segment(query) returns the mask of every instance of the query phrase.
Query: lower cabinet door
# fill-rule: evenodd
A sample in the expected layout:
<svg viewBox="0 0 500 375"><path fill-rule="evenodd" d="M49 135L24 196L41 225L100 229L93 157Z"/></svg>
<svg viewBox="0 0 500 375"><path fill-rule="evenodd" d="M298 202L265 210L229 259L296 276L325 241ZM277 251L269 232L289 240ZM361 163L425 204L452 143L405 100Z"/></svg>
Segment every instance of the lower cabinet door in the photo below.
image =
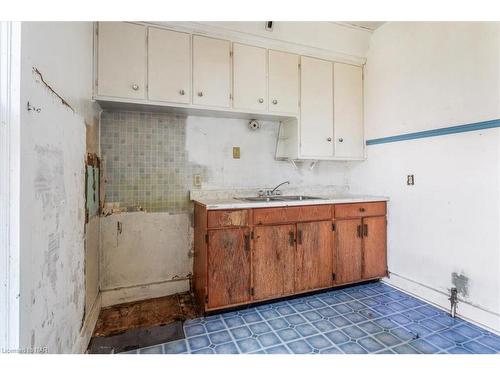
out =
<svg viewBox="0 0 500 375"><path fill-rule="evenodd" d="M363 278L374 278L386 276L387 270L387 250L386 219L385 215L380 217L369 217L363 219L363 254L364 258L363 265Z"/></svg>
<svg viewBox="0 0 500 375"><path fill-rule="evenodd" d="M332 286L333 280L333 240L332 221L322 221L320 222L301 223L297 224L297 245L295 261L295 292L299 292Z"/></svg>
<svg viewBox="0 0 500 375"><path fill-rule="evenodd" d="M337 244L337 284L343 284L358 281L362 279L362 223L362 219L350 219L348 220L336 220Z"/></svg>
<svg viewBox="0 0 500 375"><path fill-rule="evenodd" d="M225 229L208 231L208 283L207 287L208 297L208 308L213 308L242 303L246 302L250 300L250 238L248 229L237 228L235 229Z"/></svg>
<svg viewBox="0 0 500 375"><path fill-rule="evenodd" d="M294 267L295 245L295 225L274 225L272 226L259 226L254 228L254 241L253 274L254 300L259 300L273 298L293 293L294 289Z"/></svg>

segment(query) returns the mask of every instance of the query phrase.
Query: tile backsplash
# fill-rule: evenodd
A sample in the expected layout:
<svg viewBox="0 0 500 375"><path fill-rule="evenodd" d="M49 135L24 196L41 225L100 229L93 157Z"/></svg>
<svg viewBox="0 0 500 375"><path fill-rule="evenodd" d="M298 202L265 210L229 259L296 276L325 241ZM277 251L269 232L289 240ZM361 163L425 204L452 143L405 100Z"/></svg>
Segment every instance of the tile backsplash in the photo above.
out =
<svg viewBox="0 0 500 375"><path fill-rule="evenodd" d="M101 118L101 151L103 164L105 213L110 210L127 211L144 210L150 212L182 213L192 211L188 192L194 188L195 175L199 175L202 190L211 189L233 190L238 188L259 190L272 187L286 180L290 181L289 189L310 191L311 186L344 188L347 184L346 162L320 162L311 169L309 161L295 166L286 161L275 161L276 142L280 124L276 121L260 121L262 127L256 131L248 129L248 120L239 119L187 116L178 114L122 111L104 111ZM233 158L233 147L240 148L240 158Z"/></svg>
<svg viewBox="0 0 500 375"><path fill-rule="evenodd" d="M101 152L104 163L105 197L105 203L118 203L121 210L134 211L140 209L152 212L185 212L190 208L189 191L192 185L193 175L198 174L202 176L206 175L206 167L194 164L189 162L185 148L186 136L186 118L180 115L161 113L127 112L112 112L104 111L101 118Z"/></svg>

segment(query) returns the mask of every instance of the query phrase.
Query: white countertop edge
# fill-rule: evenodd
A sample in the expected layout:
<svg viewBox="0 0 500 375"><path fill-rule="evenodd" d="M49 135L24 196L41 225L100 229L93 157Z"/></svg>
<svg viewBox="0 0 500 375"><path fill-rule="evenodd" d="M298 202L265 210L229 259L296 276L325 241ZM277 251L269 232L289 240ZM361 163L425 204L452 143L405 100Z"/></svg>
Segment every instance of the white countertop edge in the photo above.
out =
<svg viewBox="0 0 500 375"><path fill-rule="evenodd" d="M353 196L349 196L332 198L323 198L320 200L294 201L281 201L259 202L252 202L240 201L236 199L206 199L194 200L194 202L205 206L207 210L237 209L252 208L282 207L329 204L358 203L384 201L389 201L389 198L384 196Z"/></svg>

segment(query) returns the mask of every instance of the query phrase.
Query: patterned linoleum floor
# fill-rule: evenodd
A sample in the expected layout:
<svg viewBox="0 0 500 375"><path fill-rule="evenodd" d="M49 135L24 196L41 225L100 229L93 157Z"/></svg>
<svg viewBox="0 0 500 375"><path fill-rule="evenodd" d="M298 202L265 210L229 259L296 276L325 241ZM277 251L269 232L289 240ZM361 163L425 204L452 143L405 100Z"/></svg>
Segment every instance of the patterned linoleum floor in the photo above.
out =
<svg viewBox="0 0 500 375"><path fill-rule="evenodd" d="M329 354L340 353L354 354L359 353L401 354L432 353L464 354L479 353L500 353L500 337L459 318L453 319L445 312L382 283L376 282L258 306L241 310L186 321L184 327L185 339L133 351L127 353L154 354L179 354L183 353L202 354L220 353L225 354L252 353L284 354L321 353Z"/></svg>

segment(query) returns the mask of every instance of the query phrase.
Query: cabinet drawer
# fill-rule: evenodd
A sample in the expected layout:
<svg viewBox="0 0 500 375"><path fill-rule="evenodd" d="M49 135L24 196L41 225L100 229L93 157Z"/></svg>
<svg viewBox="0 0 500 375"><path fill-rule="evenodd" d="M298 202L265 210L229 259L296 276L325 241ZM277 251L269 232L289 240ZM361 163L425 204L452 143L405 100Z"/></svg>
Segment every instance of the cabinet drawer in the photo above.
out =
<svg viewBox="0 0 500 375"><path fill-rule="evenodd" d="M335 218L349 218L354 217L377 216L381 216L386 215L386 202L372 202L368 203L339 204L334 206Z"/></svg>
<svg viewBox="0 0 500 375"><path fill-rule="evenodd" d="M208 228L232 227L236 227L247 226L249 222L248 217L249 217L248 210L215 210L211 211L208 211Z"/></svg>
<svg viewBox="0 0 500 375"><path fill-rule="evenodd" d="M331 205L319 205L315 206L282 207L272 208L254 209L254 224L268 224L283 223L296 222L311 221L330 220L332 217Z"/></svg>

